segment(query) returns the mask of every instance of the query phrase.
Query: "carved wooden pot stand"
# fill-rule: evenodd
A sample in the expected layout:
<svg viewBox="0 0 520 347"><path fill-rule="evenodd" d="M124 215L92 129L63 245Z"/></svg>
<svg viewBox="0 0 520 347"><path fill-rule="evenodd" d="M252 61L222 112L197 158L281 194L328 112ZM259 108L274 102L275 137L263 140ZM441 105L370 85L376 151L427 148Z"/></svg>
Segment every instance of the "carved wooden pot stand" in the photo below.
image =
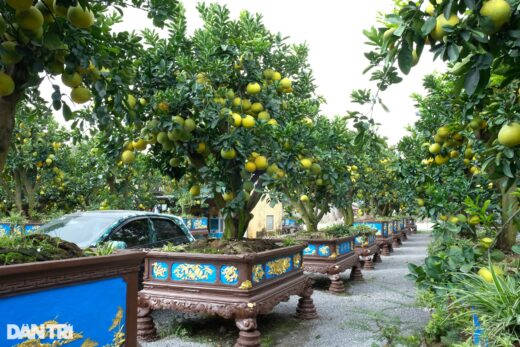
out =
<svg viewBox="0 0 520 347"><path fill-rule="evenodd" d="M360 246L356 246L356 254L360 257L360 261L363 265L363 270L374 270L375 266L373 265L376 263L380 263L382 262L380 254L380 250L375 238L370 240L372 241L367 245Z"/></svg>
<svg viewBox="0 0 520 347"><path fill-rule="evenodd" d="M354 236L349 236L335 239L313 239L305 240L308 244L303 253L304 266L304 270L309 272L326 274L329 278L331 282L329 289L330 293L343 294L346 290L343 282L339 274L343 272L348 268L352 268L349 280L356 281L362 281L363 277L360 268L359 258L354 249Z"/></svg>
<svg viewBox="0 0 520 347"><path fill-rule="evenodd" d="M145 259L144 288L139 292L137 337L142 340L153 340L157 338L156 331L151 312L157 309L167 309L185 312L202 313L221 316L226 319L234 319L239 332L235 347L248 346L260 346L260 333L257 329L256 315L269 313L276 305L283 301L288 301L291 295L300 296L296 311L296 317L307 320L318 318L311 296L313 292L311 279L304 275L302 265L302 252L305 246L299 245L269 251L239 255L227 255L149 252Z"/></svg>
<svg viewBox="0 0 520 347"><path fill-rule="evenodd" d="M380 250L380 255L383 256L390 256L390 255L394 250L392 245L393 243L393 238L392 236L388 237L389 236L385 237L381 235L377 235L376 240L376 242Z"/></svg>

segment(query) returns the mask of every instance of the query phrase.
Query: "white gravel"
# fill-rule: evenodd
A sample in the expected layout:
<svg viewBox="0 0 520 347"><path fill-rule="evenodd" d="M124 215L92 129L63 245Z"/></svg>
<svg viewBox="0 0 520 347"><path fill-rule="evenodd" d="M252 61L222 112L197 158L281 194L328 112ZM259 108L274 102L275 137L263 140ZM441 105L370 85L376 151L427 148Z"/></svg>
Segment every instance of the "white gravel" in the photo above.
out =
<svg viewBox="0 0 520 347"><path fill-rule="evenodd" d="M347 284L347 294L343 296L329 294L325 289L328 283L324 276L313 276L317 281L313 297L320 318L312 321L297 321L294 316L298 297L292 297L289 302L279 304L272 313L259 319L259 330L263 335L263 345L291 347L295 346L322 347L344 346L369 347L374 343L381 346L383 342L379 340L381 327L391 325L398 326L402 335L418 334L426 324L429 318L428 312L415 305L415 285L404 277L408 272L407 263L422 263L426 255L426 248L431 239L428 234L414 234L389 257L383 257L383 263L377 264L375 271L362 271L366 281ZM232 346L238 333L231 322L216 318L199 319L199 324L194 325L192 338L183 338L171 336L152 343L142 343L143 347L165 347ZM170 325L175 316L172 312L160 311L154 314L159 331ZM350 269L341 275L346 280L350 273Z"/></svg>

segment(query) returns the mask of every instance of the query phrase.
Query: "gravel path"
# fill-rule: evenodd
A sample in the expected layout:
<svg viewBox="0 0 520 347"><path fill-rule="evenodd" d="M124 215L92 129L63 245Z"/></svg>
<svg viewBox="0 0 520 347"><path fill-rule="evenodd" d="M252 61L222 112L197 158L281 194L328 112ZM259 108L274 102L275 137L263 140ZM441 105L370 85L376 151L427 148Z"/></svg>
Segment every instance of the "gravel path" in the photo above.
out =
<svg viewBox="0 0 520 347"><path fill-rule="evenodd" d="M326 290L328 283L325 276L312 276L317 282L313 297L320 318L312 321L299 321L293 317L298 299L293 296L289 302L279 304L272 313L258 319L259 330L262 334L262 346L291 346L325 347L342 346L371 347L373 343L380 346L384 326L387 333L393 329L403 336L421 333L429 318L429 313L415 305L415 288L413 282L404 278L408 272L407 263L411 262L419 264L423 262L427 251L427 246L431 239L429 234L414 234L389 257L383 257L383 263L377 264L375 271L363 271L365 282L348 283L346 296L330 295ZM153 314L160 333L173 335L152 343L143 343L142 347L169 347L232 346L237 336L237 331L232 322L216 318L202 318L183 320L182 324L172 324L172 313L165 311L160 311ZM350 269L341 275L346 280L349 275Z"/></svg>

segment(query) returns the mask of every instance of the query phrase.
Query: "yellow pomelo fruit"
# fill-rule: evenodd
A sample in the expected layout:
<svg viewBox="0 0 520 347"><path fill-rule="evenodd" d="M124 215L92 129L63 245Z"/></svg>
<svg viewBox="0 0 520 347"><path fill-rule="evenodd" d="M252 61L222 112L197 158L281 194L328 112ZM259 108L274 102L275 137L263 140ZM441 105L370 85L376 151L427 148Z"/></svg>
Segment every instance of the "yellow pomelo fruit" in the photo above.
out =
<svg viewBox="0 0 520 347"><path fill-rule="evenodd" d="M193 119L189 118L187 118L184 122L183 128L188 132L191 132L195 130L196 128L196 123Z"/></svg>
<svg viewBox="0 0 520 347"><path fill-rule="evenodd" d="M274 126L277 126L278 124L277 120L275 119L269 119L267 122L267 124Z"/></svg>
<svg viewBox="0 0 520 347"><path fill-rule="evenodd" d="M482 278L487 282L491 283L493 282L493 278L492 274L488 268L480 268L478 272L478 275Z"/></svg>
<svg viewBox="0 0 520 347"><path fill-rule="evenodd" d="M252 104L251 109L252 112L257 113L262 112L264 109L263 105L259 102L256 102Z"/></svg>
<svg viewBox="0 0 520 347"><path fill-rule="evenodd" d="M319 164L315 163L314 162L311 166L311 170L313 174L318 175L321 171L321 166Z"/></svg>
<svg viewBox="0 0 520 347"><path fill-rule="evenodd" d="M139 140L135 141L132 142L133 148L139 151L141 151L145 149L147 144L145 140L143 139L137 139Z"/></svg>
<svg viewBox="0 0 520 347"><path fill-rule="evenodd" d="M242 99L239 97L235 97L232 102L232 105L237 108L241 106L242 102Z"/></svg>
<svg viewBox="0 0 520 347"><path fill-rule="evenodd" d="M200 186L198 185L194 185L190 188L189 192L191 195L195 197L195 196L199 196L200 194Z"/></svg>
<svg viewBox="0 0 520 347"><path fill-rule="evenodd" d="M263 71L263 77L268 80L272 79L274 74L274 71L271 69L267 69Z"/></svg>
<svg viewBox="0 0 520 347"><path fill-rule="evenodd" d="M242 119L242 123L241 123L244 128L252 128L254 127L256 122L255 121L254 117L248 115Z"/></svg>
<svg viewBox="0 0 520 347"><path fill-rule="evenodd" d="M456 158L460 155L458 151L454 150L453 150L449 153L451 159L452 158Z"/></svg>
<svg viewBox="0 0 520 347"><path fill-rule="evenodd" d="M0 71L0 97L8 96L12 94L14 92L15 88L15 84L13 80L10 76L5 73Z"/></svg>
<svg viewBox="0 0 520 347"><path fill-rule="evenodd" d="M268 121L270 120L270 116L268 112L266 111L262 111L261 113L260 111L257 117L260 120Z"/></svg>
<svg viewBox="0 0 520 347"><path fill-rule="evenodd" d="M23 29L32 31L36 31L43 26L44 20L42 13L35 7L31 6L29 9L17 11L15 17L19 27Z"/></svg>
<svg viewBox="0 0 520 347"><path fill-rule="evenodd" d="M234 197L234 193L232 192L227 192L223 194L222 193L223 200L227 202L232 201Z"/></svg>
<svg viewBox="0 0 520 347"><path fill-rule="evenodd" d="M6 65L13 65L21 61L23 57L20 53L18 53L16 49L17 47L17 43L13 41L7 41L2 43L2 47L4 51L4 52L0 53L0 60Z"/></svg>
<svg viewBox="0 0 520 347"><path fill-rule="evenodd" d="M93 25L94 21L94 15L89 9L83 8L79 4L76 6L70 7L67 12L67 18L72 25L78 28L83 29L88 28Z"/></svg>
<svg viewBox="0 0 520 347"><path fill-rule="evenodd" d="M280 82L280 86L285 89L290 88L291 88L292 85L292 81L291 80L287 78L283 78Z"/></svg>
<svg viewBox="0 0 520 347"><path fill-rule="evenodd" d="M300 201L305 203L309 201L309 197L306 195L301 195L300 197Z"/></svg>
<svg viewBox="0 0 520 347"><path fill-rule="evenodd" d="M429 146L429 152L432 154L436 154L440 153L441 149L441 148L440 144L436 143L435 143Z"/></svg>
<svg viewBox="0 0 520 347"><path fill-rule="evenodd" d="M91 94L90 90L84 87L77 87L72 89L71 94L71 98L75 103L82 104L88 102L91 98Z"/></svg>
<svg viewBox="0 0 520 347"><path fill-rule="evenodd" d="M423 199L419 198L418 197L417 202L418 206L422 207L422 205L423 207L425 203Z"/></svg>
<svg viewBox="0 0 520 347"><path fill-rule="evenodd" d="M473 225L476 225L480 223L480 219L479 216L471 216L469 219L469 223Z"/></svg>
<svg viewBox="0 0 520 347"><path fill-rule="evenodd" d="M247 111L251 108L252 104L251 104L250 100L247 99L243 99L241 102L241 106L243 111Z"/></svg>
<svg viewBox="0 0 520 347"><path fill-rule="evenodd" d="M55 3L54 6L54 11L57 16L62 17L67 17L68 9L69 8Z"/></svg>
<svg viewBox="0 0 520 347"><path fill-rule="evenodd" d="M126 150L122 153L121 160L124 164L130 164L134 162L135 160L135 156L132 150Z"/></svg>
<svg viewBox="0 0 520 347"><path fill-rule="evenodd" d="M431 35L435 40L440 41L447 34L442 27L447 26L453 26L457 25L460 21L456 14L452 15L447 19L445 18L444 14L440 14L437 18L435 29L431 32Z"/></svg>
<svg viewBox="0 0 520 347"><path fill-rule="evenodd" d="M503 125L499 132L498 137L498 142L503 145L507 147L514 147L520 145L520 123L515 122Z"/></svg>
<svg viewBox="0 0 520 347"><path fill-rule="evenodd" d="M312 160L305 158L303 159L301 159L300 162L301 166L305 169L310 169L312 165Z"/></svg>
<svg viewBox="0 0 520 347"><path fill-rule="evenodd" d="M480 11L480 14L485 17L488 17L494 24L497 31L499 29L510 20L512 13L511 7L507 1L503 0L488 0L490 1L485 1Z"/></svg>
<svg viewBox="0 0 520 347"><path fill-rule="evenodd" d="M252 173L256 171L256 166L254 162L250 161L246 162L245 166L245 170L248 172Z"/></svg>
<svg viewBox="0 0 520 347"><path fill-rule="evenodd" d="M224 159L230 160L235 158L236 156L236 152L234 148L226 149L222 148L220 154L221 152L221 157Z"/></svg>
<svg viewBox="0 0 520 347"><path fill-rule="evenodd" d="M53 14L54 10L54 0L47 0L43 1L38 1L36 5L34 6L42 13L44 20L44 22L49 23L50 23L54 22L54 18Z"/></svg>
<svg viewBox="0 0 520 347"><path fill-rule="evenodd" d="M26 10L32 6L32 0L8 0L6 1L9 6L18 11Z"/></svg>
<svg viewBox="0 0 520 347"><path fill-rule="evenodd" d="M258 155L260 156L256 157L254 163L258 171L259 170L266 170L269 165L267 158L264 156Z"/></svg>
<svg viewBox="0 0 520 347"><path fill-rule="evenodd" d="M255 95L261 92L261 87L259 83L253 82L248 84L246 88L246 92L251 95Z"/></svg>
<svg viewBox="0 0 520 347"><path fill-rule="evenodd" d="M235 127L239 127L242 123L242 118L239 114L235 113L232 113L231 115L231 119L232 123Z"/></svg>
<svg viewBox="0 0 520 347"><path fill-rule="evenodd" d="M485 237L481 239L480 242L481 243L483 247L488 248L492 245L493 241L494 240L488 237Z"/></svg>
<svg viewBox="0 0 520 347"><path fill-rule="evenodd" d="M197 153L201 154L205 152L206 150L206 144L204 142L200 142L197 146L196 151Z"/></svg>
<svg viewBox="0 0 520 347"><path fill-rule="evenodd" d="M273 73L272 80L277 81L281 80L281 78L282 78L280 73L276 71Z"/></svg>
<svg viewBox="0 0 520 347"><path fill-rule="evenodd" d="M127 96L127 100L126 100L128 105L131 109L135 108L136 104L137 104L137 100L136 99L133 95L129 94Z"/></svg>
<svg viewBox="0 0 520 347"><path fill-rule="evenodd" d="M431 16L433 16L435 11L435 7L432 5L434 4L428 3L427 7L426 5L425 13L426 13Z"/></svg>
<svg viewBox="0 0 520 347"><path fill-rule="evenodd" d="M449 129L446 127L440 127L437 131L437 135L438 135L443 138L446 138L449 134Z"/></svg>
<svg viewBox="0 0 520 347"><path fill-rule="evenodd" d="M61 77L63 84L71 88L75 88L81 85L82 81L82 77L79 73L75 72L71 74L64 72Z"/></svg>
<svg viewBox="0 0 520 347"><path fill-rule="evenodd" d="M449 158L448 156L443 156L439 154L435 156L435 163L438 165L442 165L448 162Z"/></svg>

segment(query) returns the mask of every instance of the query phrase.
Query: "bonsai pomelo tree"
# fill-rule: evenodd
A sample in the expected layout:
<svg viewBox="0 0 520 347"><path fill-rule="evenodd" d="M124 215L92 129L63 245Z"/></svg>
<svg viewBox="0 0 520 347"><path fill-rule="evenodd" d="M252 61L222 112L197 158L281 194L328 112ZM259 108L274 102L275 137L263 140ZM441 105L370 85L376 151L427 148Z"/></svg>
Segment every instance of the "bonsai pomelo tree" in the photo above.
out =
<svg viewBox="0 0 520 347"><path fill-rule="evenodd" d="M216 4L208 5L201 4L197 7L205 24L190 37L186 32L185 18L180 16L170 30L169 38L163 39L151 32L146 35L146 43L151 46L140 59L137 72L136 89L145 102L137 115L142 126L133 140L142 139L151 145L148 154L163 173L189 183L191 195L207 202L223 216L225 223L225 237L231 239L242 238L252 217L251 212L263 196L272 193L273 182L284 178L286 174L278 162L284 150L280 140L286 127L307 117L303 111L311 105L317 108L320 101L315 97L311 71L307 62L308 48L304 45L288 45L280 34L272 34L263 24L260 16L243 11L238 19L231 19L227 8ZM135 155L131 149L122 148L122 159Z"/></svg>

